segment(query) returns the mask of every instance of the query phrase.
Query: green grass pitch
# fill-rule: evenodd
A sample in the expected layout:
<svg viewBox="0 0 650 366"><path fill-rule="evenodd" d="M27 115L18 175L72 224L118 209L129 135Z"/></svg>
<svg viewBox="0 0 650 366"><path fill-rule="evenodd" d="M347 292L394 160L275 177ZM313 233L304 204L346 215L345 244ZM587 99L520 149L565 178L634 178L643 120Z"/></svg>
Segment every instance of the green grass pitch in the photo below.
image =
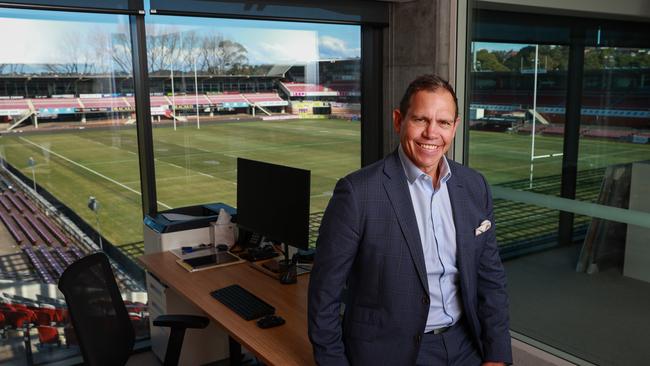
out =
<svg viewBox="0 0 650 366"><path fill-rule="evenodd" d="M317 119L312 120L223 122L204 124L198 130L194 124L179 124L176 131L169 125L153 126L155 165L159 210L203 203L222 202L236 206L236 158L241 157L307 169L311 171L312 191L311 212L324 211L337 179L360 167L360 126L358 122L338 120ZM78 129L49 133L21 133L4 135L0 141L0 151L7 161L31 178L32 172L27 163L30 156L37 162L35 168L36 182L78 213L84 220L96 227L95 214L86 207L89 195L95 196L100 203L99 220L101 233L116 245L142 241L140 182L137 157L137 140L135 128L115 128L111 129Z"/></svg>
<svg viewBox="0 0 650 366"><path fill-rule="evenodd" d="M221 201L236 206L236 157L242 157L308 169L312 174L311 212L324 211L336 180L360 166L360 126L358 122L339 120L318 119L283 121L238 121L203 124L199 130L193 123L179 123L176 131L168 124L154 126L153 133L157 191L160 209ZM34 171L38 183L75 211L91 225L96 226L95 215L86 207L88 196L96 196L100 203L99 220L102 234L117 246L140 242L142 238L140 183L137 156L137 141L135 128L116 127L105 129L72 129L54 132L4 134L0 140L0 152L5 159L30 178L33 170L26 164L30 156L36 160ZM528 179L530 167L531 137L512 134L470 131L470 166L482 172L493 185ZM579 170L587 171L612 164L649 159L650 145L582 139L580 149ZM561 171L561 157L537 159L534 166L534 180L560 175ZM537 136L535 155L562 153L562 137Z"/></svg>

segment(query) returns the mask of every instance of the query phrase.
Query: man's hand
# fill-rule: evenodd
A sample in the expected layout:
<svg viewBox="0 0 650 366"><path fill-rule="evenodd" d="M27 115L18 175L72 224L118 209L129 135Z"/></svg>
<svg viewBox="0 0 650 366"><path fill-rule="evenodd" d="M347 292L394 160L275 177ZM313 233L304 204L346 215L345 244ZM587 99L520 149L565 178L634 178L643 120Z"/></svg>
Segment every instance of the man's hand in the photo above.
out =
<svg viewBox="0 0 650 366"><path fill-rule="evenodd" d="M506 364L502 362L484 362L483 361L482 366L505 366Z"/></svg>

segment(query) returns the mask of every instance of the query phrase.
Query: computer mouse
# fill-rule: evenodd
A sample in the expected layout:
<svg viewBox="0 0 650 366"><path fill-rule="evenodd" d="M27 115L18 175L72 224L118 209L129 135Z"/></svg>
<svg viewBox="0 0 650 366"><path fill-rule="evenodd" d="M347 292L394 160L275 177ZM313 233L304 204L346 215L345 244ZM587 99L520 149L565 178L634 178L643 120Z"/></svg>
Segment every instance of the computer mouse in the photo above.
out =
<svg viewBox="0 0 650 366"><path fill-rule="evenodd" d="M277 315L268 315L258 320L257 323L258 327L265 329L274 327L279 326L285 324L285 320L281 317Z"/></svg>
<svg viewBox="0 0 650 366"><path fill-rule="evenodd" d="M215 246L218 252L220 252L227 251L229 248L227 244L219 244Z"/></svg>

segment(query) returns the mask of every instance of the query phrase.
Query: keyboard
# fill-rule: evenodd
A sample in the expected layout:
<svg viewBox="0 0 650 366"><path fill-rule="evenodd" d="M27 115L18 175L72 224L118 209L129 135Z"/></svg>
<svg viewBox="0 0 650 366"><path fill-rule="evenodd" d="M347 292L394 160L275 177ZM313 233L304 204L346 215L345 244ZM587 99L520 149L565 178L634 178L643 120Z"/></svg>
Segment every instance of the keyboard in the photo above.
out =
<svg viewBox="0 0 650 366"><path fill-rule="evenodd" d="M246 320L251 320L275 313L275 308L240 286L235 284L211 292L212 296L235 312L240 316Z"/></svg>

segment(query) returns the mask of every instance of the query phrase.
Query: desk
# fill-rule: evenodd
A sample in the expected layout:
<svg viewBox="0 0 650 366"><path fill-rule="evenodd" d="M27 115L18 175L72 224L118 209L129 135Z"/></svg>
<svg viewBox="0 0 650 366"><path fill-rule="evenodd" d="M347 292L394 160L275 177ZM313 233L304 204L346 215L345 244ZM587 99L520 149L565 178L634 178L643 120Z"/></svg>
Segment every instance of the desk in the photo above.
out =
<svg viewBox="0 0 650 366"><path fill-rule="evenodd" d="M248 263L233 265L190 273L176 263L177 257L167 251L140 256L139 260L148 271L179 294L202 310L234 339L268 365L295 365L299 366L315 364L312 352L312 347L307 334L307 299L308 275L298 276L298 284L282 285L276 280L251 267ZM240 285L276 308L276 313L287 321L284 325L268 329L262 329L257 326L255 321L246 321L210 295L211 291L234 284Z"/></svg>

